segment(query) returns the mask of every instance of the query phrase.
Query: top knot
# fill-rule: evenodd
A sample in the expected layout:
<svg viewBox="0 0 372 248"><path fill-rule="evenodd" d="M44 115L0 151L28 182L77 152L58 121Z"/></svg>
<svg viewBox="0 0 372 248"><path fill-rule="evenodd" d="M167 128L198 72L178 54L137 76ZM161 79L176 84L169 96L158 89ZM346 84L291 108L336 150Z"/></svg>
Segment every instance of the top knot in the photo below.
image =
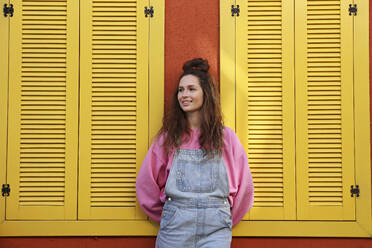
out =
<svg viewBox="0 0 372 248"><path fill-rule="evenodd" d="M192 70L197 70L202 71L207 73L209 69L209 66L208 61L201 58L196 58L191 60L190 60L184 63L183 68L184 72Z"/></svg>

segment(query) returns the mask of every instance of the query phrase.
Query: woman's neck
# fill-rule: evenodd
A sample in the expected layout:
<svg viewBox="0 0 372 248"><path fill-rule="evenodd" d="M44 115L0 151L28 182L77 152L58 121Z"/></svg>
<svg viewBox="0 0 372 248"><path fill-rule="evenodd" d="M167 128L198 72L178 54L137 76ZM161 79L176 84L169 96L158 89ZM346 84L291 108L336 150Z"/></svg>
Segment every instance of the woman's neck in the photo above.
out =
<svg viewBox="0 0 372 248"><path fill-rule="evenodd" d="M200 111L196 111L187 113L187 120L191 129L196 130L200 129L201 123L201 115Z"/></svg>

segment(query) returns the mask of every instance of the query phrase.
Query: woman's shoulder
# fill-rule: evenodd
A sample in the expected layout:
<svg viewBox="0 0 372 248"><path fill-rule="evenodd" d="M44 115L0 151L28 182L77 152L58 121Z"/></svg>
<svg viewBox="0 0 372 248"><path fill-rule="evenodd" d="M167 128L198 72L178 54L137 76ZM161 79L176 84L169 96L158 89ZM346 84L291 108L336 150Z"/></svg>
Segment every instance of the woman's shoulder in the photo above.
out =
<svg viewBox="0 0 372 248"><path fill-rule="evenodd" d="M164 143L167 136L167 134L165 133L158 133L154 138L150 148L148 152L151 153L152 156L163 162L168 160L168 155L170 155L166 153L164 149Z"/></svg>
<svg viewBox="0 0 372 248"><path fill-rule="evenodd" d="M234 130L229 127L225 126L223 126L223 135L226 140L226 138L231 139L236 139L237 137L236 132L235 134Z"/></svg>
<svg viewBox="0 0 372 248"><path fill-rule="evenodd" d="M224 126L224 131L223 135L224 139L224 145L225 149L228 147L235 151L239 151L240 152L243 148L241 144L240 140L236 133L235 134L234 130L226 126Z"/></svg>
<svg viewBox="0 0 372 248"><path fill-rule="evenodd" d="M154 138L152 144L153 147L162 147L166 139L167 135L167 133L165 132L159 132Z"/></svg>

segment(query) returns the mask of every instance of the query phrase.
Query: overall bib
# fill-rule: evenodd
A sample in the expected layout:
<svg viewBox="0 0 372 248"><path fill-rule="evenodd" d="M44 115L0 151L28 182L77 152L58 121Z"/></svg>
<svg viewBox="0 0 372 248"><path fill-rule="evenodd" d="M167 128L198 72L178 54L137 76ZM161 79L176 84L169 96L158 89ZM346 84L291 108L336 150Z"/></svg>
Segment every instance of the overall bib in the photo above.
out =
<svg viewBox="0 0 372 248"><path fill-rule="evenodd" d="M215 155L214 158L207 159L202 150L196 150L180 149L175 153L172 166L166 183L165 192L167 199L163 208L159 231L156 242L156 248L230 248L232 223L231 217L230 206L228 201L229 189L228 177L225 165L221 155Z"/></svg>

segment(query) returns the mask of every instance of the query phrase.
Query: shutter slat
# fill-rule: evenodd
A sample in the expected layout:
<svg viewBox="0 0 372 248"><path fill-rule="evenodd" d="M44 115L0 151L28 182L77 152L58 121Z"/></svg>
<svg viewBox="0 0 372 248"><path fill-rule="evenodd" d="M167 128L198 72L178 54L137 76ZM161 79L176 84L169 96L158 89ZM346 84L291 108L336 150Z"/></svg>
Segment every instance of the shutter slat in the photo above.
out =
<svg viewBox="0 0 372 248"><path fill-rule="evenodd" d="M32 168L26 167L21 167L20 170L21 172L25 172L26 174L26 172L31 173L29 172L39 173L43 173L54 172L52 173L59 172L63 172L64 174L64 168L50 168L30 167Z"/></svg>

